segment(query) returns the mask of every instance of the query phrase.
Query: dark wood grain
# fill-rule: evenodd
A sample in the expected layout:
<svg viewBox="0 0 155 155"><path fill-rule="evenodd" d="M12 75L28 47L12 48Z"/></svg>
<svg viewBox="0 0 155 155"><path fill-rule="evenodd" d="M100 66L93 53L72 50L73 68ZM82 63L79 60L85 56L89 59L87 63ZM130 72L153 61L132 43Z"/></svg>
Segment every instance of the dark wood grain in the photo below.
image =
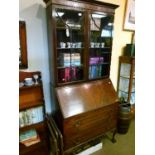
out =
<svg viewBox="0 0 155 155"><path fill-rule="evenodd" d="M106 9L106 11L109 12L114 12L112 11L118 7L118 5L110 4L112 3L107 3L99 1L85 0L63 0L65 1L59 0L43 0L47 5L56 4L68 6L76 7L93 10L104 11L105 11L105 7Z"/></svg>
<svg viewBox="0 0 155 155"><path fill-rule="evenodd" d="M56 88L57 95L58 101L60 107L60 111L62 114L62 130L64 141L64 149L66 150L96 137L103 134L110 130L115 129L117 124L118 104L118 98L110 79L103 79L105 80L101 80L89 82L81 84L60 87Z"/></svg>
<svg viewBox="0 0 155 155"><path fill-rule="evenodd" d="M118 100L116 93L110 79L104 79L106 80L101 80L90 82L85 83L77 85L68 86L60 87L56 88L57 95L58 99L64 118L67 118L72 116L77 115L81 113L86 112L103 107L109 104L117 102Z"/></svg>
<svg viewBox="0 0 155 155"><path fill-rule="evenodd" d="M38 104L38 106L42 104L43 106L44 101L43 96L43 92L41 87L32 87L29 89L20 89L19 98L19 102L20 110L23 110L25 108L29 108L33 106L37 106Z"/></svg>

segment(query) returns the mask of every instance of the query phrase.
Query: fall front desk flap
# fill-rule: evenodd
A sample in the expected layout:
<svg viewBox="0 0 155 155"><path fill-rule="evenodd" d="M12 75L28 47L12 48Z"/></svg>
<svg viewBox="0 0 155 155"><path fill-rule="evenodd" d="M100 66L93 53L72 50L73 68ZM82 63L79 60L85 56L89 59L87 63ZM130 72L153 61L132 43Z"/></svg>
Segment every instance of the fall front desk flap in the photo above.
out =
<svg viewBox="0 0 155 155"><path fill-rule="evenodd" d="M110 79L102 79L104 80L100 80L83 83L75 85L65 86L56 88L56 92L58 100L60 107L60 109L62 113L64 118L67 118L76 115L86 112L96 109L118 102L118 97L116 92Z"/></svg>

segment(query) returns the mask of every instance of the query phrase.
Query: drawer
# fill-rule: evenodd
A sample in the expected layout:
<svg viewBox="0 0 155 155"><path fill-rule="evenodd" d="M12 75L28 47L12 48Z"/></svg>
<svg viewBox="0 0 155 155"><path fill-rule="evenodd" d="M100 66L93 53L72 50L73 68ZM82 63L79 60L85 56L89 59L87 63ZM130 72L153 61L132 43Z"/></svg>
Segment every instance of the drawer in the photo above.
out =
<svg viewBox="0 0 155 155"><path fill-rule="evenodd" d="M104 108L89 112L89 113L82 114L79 116L75 116L75 118L67 119L69 120L64 121L64 139L65 149L66 147L68 148L75 145L79 144L90 139L98 136L106 132L111 129L115 128L117 123L117 118L118 106L115 104L113 104L113 105L105 107Z"/></svg>
<svg viewBox="0 0 155 155"><path fill-rule="evenodd" d="M65 134L64 137L64 144L65 148L69 148L84 142L94 138L103 134L110 130L115 128L117 123L117 119L106 119L108 120L103 121L105 120L95 121L97 122L91 125L93 126L84 129L76 133L71 136L69 134Z"/></svg>
<svg viewBox="0 0 155 155"><path fill-rule="evenodd" d="M66 133L69 134L73 134L73 135L78 132L82 130L90 128L96 124L98 122L103 122L103 123L110 119L116 119L117 117L117 108L116 104L114 104L111 106L103 107L103 108L88 112L89 113L85 113L71 118L69 118L66 120L64 120L63 128L64 130L65 135ZM72 132L74 133L71 133Z"/></svg>

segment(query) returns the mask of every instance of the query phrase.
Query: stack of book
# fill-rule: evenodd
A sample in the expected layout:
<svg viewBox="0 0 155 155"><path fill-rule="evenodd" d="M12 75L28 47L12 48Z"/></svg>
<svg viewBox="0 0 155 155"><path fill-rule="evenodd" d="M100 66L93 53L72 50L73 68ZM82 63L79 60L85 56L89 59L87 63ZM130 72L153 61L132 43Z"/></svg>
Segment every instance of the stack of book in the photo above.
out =
<svg viewBox="0 0 155 155"><path fill-rule="evenodd" d="M104 62L104 58L102 57L90 57L89 62L90 65L95 65L96 64L103 63Z"/></svg>
<svg viewBox="0 0 155 155"><path fill-rule="evenodd" d="M67 53L61 53L60 56L60 65L66 67L68 67L72 65L73 66L79 66L81 63L81 58L80 53L71 53L73 54Z"/></svg>
<svg viewBox="0 0 155 155"><path fill-rule="evenodd" d="M89 62L89 66L90 64L89 69L89 79L98 78L96 77L101 77L102 71L102 67L101 63L105 62L104 61L104 57L90 57Z"/></svg>
<svg viewBox="0 0 155 155"><path fill-rule="evenodd" d="M29 146L30 146L39 142L40 142L40 138L36 131L37 130L32 129L30 130L29 130L20 134L19 139L20 137L20 143L21 143L28 147Z"/></svg>
<svg viewBox="0 0 155 155"><path fill-rule="evenodd" d="M33 124L43 121L44 117L43 119L43 108L44 107L40 106L38 107L37 107L25 110L26 111L21 111L19 114L19 123L20 127L22 127Z"/></svg>
<svg viewBox="0 0 155 155"><path fill-rule="evenodd" d="M92 79L97 78L102 76L102 65L94 65L96 66L93 65L91 66L89 66L89 79Z"/></svg>
<svg viewBox="0 0 155 155"><path fill-rule="evenodd" d="M70 66L70 54L68 53L62 53L60 60L61 66L66 66L64 67Z"/></svg>
<svg viewBox="0 0 155 155"><path fill-rule="evenodd" d="M82 68L75 66L73 67L67 67L63 69L59 69L59 75L58 73L59 82L68 82L76 80L79 80L83 78L83 72Z"/></svg>
<svg viewBox="0 0 155 155"><path fill-rule="evenodd" d="M72 53L71 56L71 65L75 66L79 66L81 63L80 53Z"/></svg>

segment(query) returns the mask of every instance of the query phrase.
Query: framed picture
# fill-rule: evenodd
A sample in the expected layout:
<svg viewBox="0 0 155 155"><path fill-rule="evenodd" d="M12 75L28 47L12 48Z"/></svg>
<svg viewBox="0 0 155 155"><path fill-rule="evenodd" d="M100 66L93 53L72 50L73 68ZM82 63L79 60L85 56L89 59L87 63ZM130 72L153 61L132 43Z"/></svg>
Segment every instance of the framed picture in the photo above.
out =
<svg viewBox="0 0 155 155"><path fill-rule="evenodd" d="M28 68L27 51L27 47L26 32L26 25L25 21L19 21L19 69L24 69Z"/></svg>
<svg viewBox="0 0 155 155"><path fill-rule="evenodd" d="M135 0L127 0L126 5L125 13L124 22L124 30L134 31L135 29Z"/></svg>

